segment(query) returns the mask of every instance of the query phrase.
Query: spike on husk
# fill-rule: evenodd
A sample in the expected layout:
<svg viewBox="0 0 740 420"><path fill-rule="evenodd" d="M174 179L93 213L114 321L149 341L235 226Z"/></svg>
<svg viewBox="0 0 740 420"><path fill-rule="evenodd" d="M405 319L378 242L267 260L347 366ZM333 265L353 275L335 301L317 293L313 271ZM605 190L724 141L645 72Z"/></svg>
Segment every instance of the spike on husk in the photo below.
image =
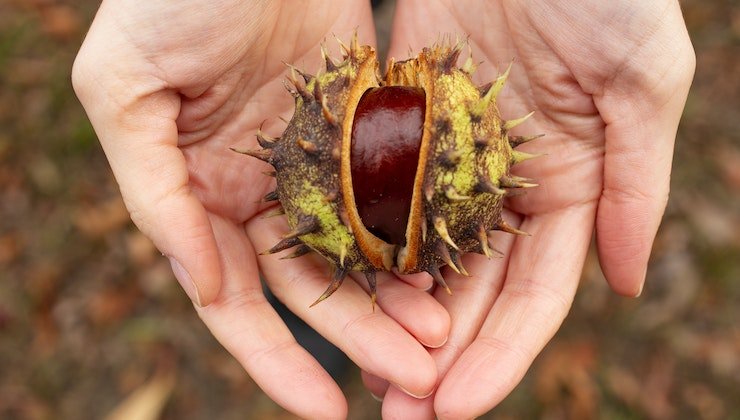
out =
<svg viewBox="0 0 740 420"><path fill-rule="evenodd" d="M264 149L257 149L253 150L247 149L240 149L233 147L229 149L237 153L248 155L252 157L256 158L268 163L272 163L273 159L273 154L270 150Z"/></svg>
<svg viewBox="0 0 740 420"><path fill-rule="evenodd" d="M331 73L336 71L338 67L328 52L326 45L323 42L321 45L321 53L322 57L325 62L325 68L328 73Z"/></svg>
<svg viewBox="0 0 740 420"><path fill-rule="evenodd" d="M283 236L283 237L287 239L292 238L296 238L300 236L306 235L318 231L320 227L318 218L314 216L302 216L297 224L293 230Z"/></svg>
<svg viewBox="0 0 740 420"><path fill-rule="evenodd" d="M302 244L301 240L296 237L288 237L282 239L275 245L269 249L259 254L262 255L267 255L276 253L298 245Z"/></svg>
<svg viewBox="0 0 740 420"><path fill-rule="evenodd" d="M477 239L480 245L481 253L489 259L492 257L492 252L490 246L488 242L488 237L487 230L484 224L480 224L477 233Z"/></svg>
<svg viewBox="0 0 740 420"><path fill-rule="evenodd" d="M280 258L282 260L298 258L299 257L307 254L311 252L311 248L304 244L302 244L295 248L293 252Z"/></svg>
<svg viewBox="0 0 740 420"><path fill-rule="evenodd" d="M312 154L314 154L318 152L318 146L314 143L306 140L302 137L298 137L296 141L298 146L302 149L307 153Z"/></svg>
<svg viewBox="0 0 740 420"><path fill-rule="evenodd" d="M373 311L374 312L376 302L377 298L377 287L376 276L375 271L368 270L364 272L369 289L371 299L371 303Z"/></svg>
<svg viewBox="0 0 740 420"><path fill-rule="evenodd" d="M440 269L435 264L426 270L432 277L437 285L441 287L450 295L452 295L452 292L442 275Z"/></svg>
<svg viewBox="0 0 740 420"><path fill-rule="evenodd" d="M506 232L512 234L524 236L531 236L530 234L524 231L518 229L511 226L502 219L495 224L494 230L498 230Z"/></svg>
<svg viewBox="0 0 740 420"><path fill-rule="evenodd" d="M515 119L506 121L503 126L504 130L510 130L515 127L523 123L531 117L534 113L534 111L533 111L522 117Z"/></svg>
<svg viewBox="0 0 740 420"><path fill-rule="evenodd" d="M462 275L468 277L470 277L470 275L465 268L462 263L461 256L459 252L455 251L450 252L454 265L459 269L455 271Z"/></svg>
<svg viewBox="0 0 740 420"><path fill-rule="evenodd" d="M477 191L483 193L487 193L502 196L506 195L506 190L502 189L496 185L490 180L483 176L480 176L475 187Z"/></svg>
<svg viewBox="0 0 740 420"><path fill-rule="evenodd" d="M442 261L459 274L461 274L461 272L455 264L452 257L450 252L446 244L442 242L438 242L436 246L436 254L440 257Z"/></svg>
<svg viewBox="0 0 740 420"><path fill-rule="evenodd" d="M264 133L261 128L256 132L256 137L260 146L264 149L271 149L275 147L276 143L279 139L269 136Z"/></svg>
<svg viewBox="0 0 740 420"><path fill-rule="evenodd" d="M265 219L274 217L279 216L285 215L285 212L283 208L279 206L271 210L266 212L260 216L261 219Z"/></svg>
<svg viewBox="0 0 740 420"><path fill-rule="evenodd" d="M264 196L262 200L263 202L267 202L278 201L279 199L278 193L277 190L275 190L268 193Z"/></svg>
<svg viewBox="0 0 740 420"><path fill-rule="evenodd" d="M543 154L532 154L515 150L512 153L511 164L514 165L518 164L525 161L543 156Z"/></svg>
<svg viewBox="0 0 740 420"><path fill-rule="evenodd" d="M434 227L438 235L449 245L456 250L459 250L459 248L452 239L447 228L447 224L444 218L438 216L434 218Z"/></svg>
<svg viewBox="0 0 740 420"><path fill-rule="evenodd" d="M517 147L522 144L538 139L544 136L544 134L537 134L539 135L523 136L512 136L508 137L508 141L511 147L513 148Z"/></svg>
<svg viewBox="0 0 740 420"><path fill-rule="evenodd" d="M499 181L500 186L506 188L530 188L538 186L538 184L532 183L530 178L524 178L515 176L505 175L500 178Z"/></svg>
<svg viewBox="0 0 740 420"><path fill-rule="evenodd" d="M337 268L332 278L331 282L323 294L312 303L309 307L312 307L324 300L333 294L341 285L348 272L347 268L343 268L339 267L341 268Z"/></svg>

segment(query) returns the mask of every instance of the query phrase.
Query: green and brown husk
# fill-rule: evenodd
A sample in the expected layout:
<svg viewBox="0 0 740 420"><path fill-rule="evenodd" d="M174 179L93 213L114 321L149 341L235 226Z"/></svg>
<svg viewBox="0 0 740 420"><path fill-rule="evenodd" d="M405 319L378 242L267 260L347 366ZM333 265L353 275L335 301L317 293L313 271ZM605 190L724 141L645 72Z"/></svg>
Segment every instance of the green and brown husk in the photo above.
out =
<svg viewBox="0 0 740 420"><path fill-rule="evenodd" d="M508 131L528 118L531 114L516 120L502 121L496 103L496 97L507 79L509 69L491 83L480 87L473 84L471 75L475 67L470 59L460 68L456 64L464 43L436 45L425 49L415 58L400 62L390 62L385 77L380 77L376 53L371 46L359 46L355 37L349 47L344 46L343 62L337 64L324 52L326 70L315 77L291 68L289 91L295 98L295 112L281 138L270 138L259 132L257 137L262 149L242 152L266 161L275 168L278 189L266 196L265 200L280 200L291 229L280 242L265 253L275 253L295 246L294 256L313 250L324 256L336 269L330 285L314 304L328 297L338 288L349 271L360 271L366 274L374 302L375 290L375 272L396 269L400 273L429 272L439 285L449 290L440 272L440 266L448 265L457 272L468 275L459 258L463 253L476 252L490 257L494 254L487 233L493 229L523 235L501 218L503 200L509 190L536 186L530 180L512 175L509 167L534 156L513 150L518 145L537 137L509 137ZM389 244L370 232L359 217L352 186L351 161L351 140L354 111L366 90L385 86L408 86L423 89L426 103L421 144L404 244Z"/></svg>

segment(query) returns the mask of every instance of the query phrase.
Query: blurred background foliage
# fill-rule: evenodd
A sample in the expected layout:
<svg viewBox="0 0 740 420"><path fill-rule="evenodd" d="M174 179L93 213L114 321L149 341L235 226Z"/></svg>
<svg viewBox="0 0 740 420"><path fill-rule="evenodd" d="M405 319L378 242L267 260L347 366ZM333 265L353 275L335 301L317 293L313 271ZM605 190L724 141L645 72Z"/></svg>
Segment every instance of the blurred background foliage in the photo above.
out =
<svg viewBox="0 0 740 420"><path fill-rule="evenodd" d="M0 418L146 418L147 412L154 418L293 418L268 399L200 323L186 297L173 280L168 263L131 224L95 135L72 91L69 80L72 60L97 7L97 1L1 0L0 5ZM588 258L581 286L569 318L515 392L489 416L497 418L586 418L590 417L652 419L692 418L709 419L740 418L737 399L740 386L740 99L740 4L734 1L685 0L682 5L697 54L697 73L678 135L670 202L653 252L646 289L640 299L617 298L608 289L593 254ZM363 390L356 370L338 374L350 403L351 418L378 418L380 406ZM379 21L388 23L392 4L388 1L377 10ZM388 30L380 30L381 44Z"/></svg>

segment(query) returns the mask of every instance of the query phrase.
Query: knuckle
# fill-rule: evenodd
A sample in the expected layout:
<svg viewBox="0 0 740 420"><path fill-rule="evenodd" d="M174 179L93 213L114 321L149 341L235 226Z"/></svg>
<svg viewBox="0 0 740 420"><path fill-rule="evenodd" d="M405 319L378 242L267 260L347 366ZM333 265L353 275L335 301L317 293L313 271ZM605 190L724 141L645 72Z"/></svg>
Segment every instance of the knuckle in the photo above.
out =
<svg viewBox="0 0 740 420"><path fill-rule="evenodd" d="M651 184L650 188L646 188L640 184L627 184L621 185L617 188L605 188L602 193L605 198L615 204L631 206L636 205L644 208L645 203L649 203L657 209L663 212L667 206L670 192L669 186L666 182L666 186L657 187Z"/></svg>
<svg viewBox="0 0 740 420"><path fill-rule="evenodd" d="M483 347L487 349L487 353L492 354L510 353L520 360L530 360L534 358L534 356L531 351L529 351L521 346L494 336L482 336L476 339Z"/></svg>
<svg viewBox="0 0 740 420"><path fill-rule="evenodd" d="M563 319L570 307L575 290L566 289L553 286L546 281L540 281L533 279L529 279L521 282L516 285L511 285L505 284L502 290L500 298L522 301L524 307L534 304L540 309L537 310L544 310L547 314L547 318L551 320Z"/></svg>
<svg viewBox="0 0 740 420"><path fill-rule="evenodd" d="M363 313L345 322L347 323L342 327L341 335L344 337L351 338L349 339L356 338L362 336L362 331L364 331L368 328L366 324L371 325L376 324L377 315L374 313Z"/></svg>

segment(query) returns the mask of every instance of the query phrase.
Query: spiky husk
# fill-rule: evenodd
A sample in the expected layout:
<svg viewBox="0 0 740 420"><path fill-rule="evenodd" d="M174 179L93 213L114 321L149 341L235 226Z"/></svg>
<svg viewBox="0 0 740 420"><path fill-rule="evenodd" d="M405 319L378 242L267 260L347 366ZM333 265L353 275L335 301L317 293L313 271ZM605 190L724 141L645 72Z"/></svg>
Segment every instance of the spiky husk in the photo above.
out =
<svg viewBox="0 0 740 420"><path fill-rule="evenodd" d="M459 273L468 275L459 258L464 253L477 252L490 257L493 253L488 242L488 231L496 229L519 234L524 233L507 225L501 218L503 199L509 189L535 186L530 181L510 174L510 166L531 156L511 149L535 137L508 137L508 130L524 121L529 115L517 120L502 121L496 105L496 96L506 81L509 70L484 87L475 86L470 77L473 70L470 58L461 69L455 65L464 44L441 44L423 50L416 58L397 63L391 62L385 78L380 79L375 51L370 46L359 46L355 38L349 47L344 47L344 60L337 65L325 52L326 71L314 77L292 68L288 90L295 98L295 113L280 139L272 139L258 132L258 140L263 149L244 152L274 165L278 188L266 200L280 200L292 231L266 253L275 253L296 245L301 256L310 248L322 255L336 267L336 273L327 290L314 304L331 295L339 286L348 270L366 272L374 303L375 271L397 268L400 273L429 272L440 285L450 291L440 273L439 267L446 264ZM350 169L351 131L354 113L362 95L368 88L395 85L421 87L426 95L426 113L405 246L401 248L388 244L376 237L363 226L355 205Z"/></svg>

